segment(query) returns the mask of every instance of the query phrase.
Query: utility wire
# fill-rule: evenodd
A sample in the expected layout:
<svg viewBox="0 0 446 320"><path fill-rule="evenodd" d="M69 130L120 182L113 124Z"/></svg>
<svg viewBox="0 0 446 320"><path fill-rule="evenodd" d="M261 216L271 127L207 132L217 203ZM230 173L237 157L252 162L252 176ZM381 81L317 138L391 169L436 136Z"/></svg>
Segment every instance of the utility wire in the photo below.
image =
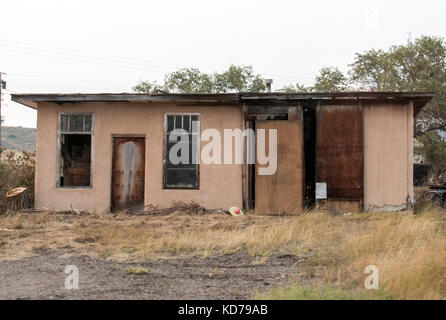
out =
<svg viewBox="0 0 446 320"><path fill-rule="evenodd" d="M38 55L48 58L49 57L61 59L67 59L78 62L98 64L115 67L137 69L135 70L157 71L166 73L172 71L171 68L175 66L176 68L187 66L177 63L137 58L123 57L107 54L97 54L84 51L70 51L54 47L45 47L40 45L28 44L4 40L0 40L1 47L5 50L16 53ZM276 78L285 78L296 81L298 77L287 75L266 73L264 76ZM213 72L218 71L219 68L212 68L208 66L196 67L202 69L212 70ZM300 79L313 79L313 76L299 76ZM159 66L160 63L171 67L168 69L165 67Z"/></svg>

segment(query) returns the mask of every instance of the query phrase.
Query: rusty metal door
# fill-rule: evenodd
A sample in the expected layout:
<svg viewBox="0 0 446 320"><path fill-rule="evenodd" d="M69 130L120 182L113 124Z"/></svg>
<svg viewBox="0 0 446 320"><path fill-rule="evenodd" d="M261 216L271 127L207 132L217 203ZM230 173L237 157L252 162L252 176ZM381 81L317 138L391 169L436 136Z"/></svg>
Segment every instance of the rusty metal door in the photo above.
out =
<svg viewBox="0 0 446 320"><path fill-rule="evenodd" d="M316 157L316 170L317 182L326 182L327 186L327 196L328 200L340 201L357 201L360 205L363 195L363 160L364 156L363 133L362 107L357 105L351 106L319 106L317 112Z"/></svg>
<svg viewBox="0 0 446 320"><path fill-rule="evenodd" d="M144 203L144 189L145 167L145 138L133 137L113 137L113 144L112 179L112 210L117 210L125 208L130 208L143 207Z"/></svg>
<svg viewBox="0 0 446 320"><path fill-rule="evenodd" d="M273 129L277 129L277 168L275 174L271 175L259 175L259 167L264 167L258 164L258 158L256 155L255 196L255 210L257 213L276 214L292 214L302 212L303 202L303 172L304 168L303 153L303 120L273 120L271 121L256 121L256 143L258 144L259 129L265 129L266 145L264 154L268 154L269 147L268 130Z"/></svg>

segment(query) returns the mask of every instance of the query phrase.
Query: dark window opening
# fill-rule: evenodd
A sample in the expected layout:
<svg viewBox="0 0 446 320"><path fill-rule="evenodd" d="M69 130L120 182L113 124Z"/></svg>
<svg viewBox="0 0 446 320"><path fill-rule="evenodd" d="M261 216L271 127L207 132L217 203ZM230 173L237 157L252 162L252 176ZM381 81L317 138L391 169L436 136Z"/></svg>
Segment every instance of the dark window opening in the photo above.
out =
<svg viewBox="0 0 446 320"><path fill-rule="evenodd" d="M90 186L91 164L91 134L61 134L61 146L60 169L59 186Z"/></svg>
<svg viewBox="0 0 446 320"><path fill-rule="evenodd" d="M166 115L165 129L166 133L165 138L164 178L164 183L163 187L166 189L199 189L199 158L198 158L200 150L198 143L199 127L199 122L198 115ZM185 141L182 139L187 139L188 153L186 162L173 163L169 156L172 147L179 141ZM170 141L170 135L173 133L179 135L175 141ZM181 156L182 149L180 149L177 154L179 158L185 158ZM194 141L196 142L196 148L193 147Z"/></svg>
<svg viewBox="0 0 446 320"><path fill-rule="evenodd" d="M59 158L58 187L91 187L91 155L92 137L91 133L92 129L92 113L64 113L60 114L59 127Z"/></svg>

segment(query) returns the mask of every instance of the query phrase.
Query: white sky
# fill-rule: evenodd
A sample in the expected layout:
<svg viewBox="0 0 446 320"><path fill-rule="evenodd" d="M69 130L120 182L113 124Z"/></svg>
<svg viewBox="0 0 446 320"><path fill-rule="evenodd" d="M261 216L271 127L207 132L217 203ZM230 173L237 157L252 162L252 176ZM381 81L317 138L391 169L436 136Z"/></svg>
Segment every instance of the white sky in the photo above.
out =
<svg viewBox="0 0 446 320"><path fill-rule="evenodd" d="M232 63L240 65L252 65L256 73L274 79L273 90L290 83L311 84L319 69L325 66L336 66L345 71L356 53L373 48L386 48L394 44L406 44L410 31L413 39L425 34L446 37L446 1L431 0L419 1L300 1L246 1L242 0L200 1L196 0L180 1L124 1L70 0L44 1L0 0L0 71L6 72L7 90L3 95L2 112L6 126L36 127L36 111L10 101L9 93L130 92L132 86L141 79L162 81L164 74L186 66L197 67L206 72L222 71Z"/></svg>

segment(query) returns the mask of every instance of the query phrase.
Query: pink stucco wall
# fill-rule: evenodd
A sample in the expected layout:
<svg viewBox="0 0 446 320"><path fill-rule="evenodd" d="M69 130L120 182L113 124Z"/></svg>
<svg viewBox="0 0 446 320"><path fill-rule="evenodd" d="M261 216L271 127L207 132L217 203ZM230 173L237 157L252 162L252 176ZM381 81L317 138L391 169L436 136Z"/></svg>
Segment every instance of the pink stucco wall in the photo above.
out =
<svg viewBox="0 0 446 320"><path fill-rule="evenodd" d="M400 210L405 207L407 196L413 201L413 104L404 105L388 104L364 105L364 207L365 211L376 210Z"/></svg>
<svg viewBox="0 0 446 320"><path fill-rule="evenodd" d="M224 208L231 206L242 206L242 166L238 164L206 165L200 163L200 190L162 190L163 158L164 114L169 112L188 113L200 113L201 131L208 128L214 128L220 131L223 137L223 129L242 128L242 115L239 107L203 106L186 107L163 103L139 103L117 102L113 103L99 102L87 102L61 105L50 103L40 103L38 107L37 141L36 192L35 207L40 208L49 208L57 210L75 209L102 212L109 212L111 196L112 135L128 134L146 136L145 195L145 206L150 204L166 208L174 201L195 201L209 209ZM59 112L94 112L93 149L92 153L93 183L92 188L57 188L57 121Z"/></svg>
<svg viewBox="0 0 446 320"><path fill-rule="evenodd" d="M209 209L224 208L231 206L242 206L242 166L238 164L200 164L200 190L162 190L163 158L164 114L173 112L184 113L200 113L200 129L215 128L223 135L223 130L242 128L242 115L239 107L205 106L179 106L165 103L85 102L81 103L60 105L49 103L40 103L38 107L37 137L36 195L35 204L36 208L48 208L58 210L66 210L72 208L100 212L108 212L110 207L111 191L112 135L141 135L146 137L145 189L145 205L168 207L175 201L195 201ZM407 194L413 200L413 174L412 170L413 152L413 105L377 104L364 106L364 210L392 210L405 208ZM59 112L94 112L93 149L92 153L93 183L92 188L57 188L57 120Z"/></svg>

